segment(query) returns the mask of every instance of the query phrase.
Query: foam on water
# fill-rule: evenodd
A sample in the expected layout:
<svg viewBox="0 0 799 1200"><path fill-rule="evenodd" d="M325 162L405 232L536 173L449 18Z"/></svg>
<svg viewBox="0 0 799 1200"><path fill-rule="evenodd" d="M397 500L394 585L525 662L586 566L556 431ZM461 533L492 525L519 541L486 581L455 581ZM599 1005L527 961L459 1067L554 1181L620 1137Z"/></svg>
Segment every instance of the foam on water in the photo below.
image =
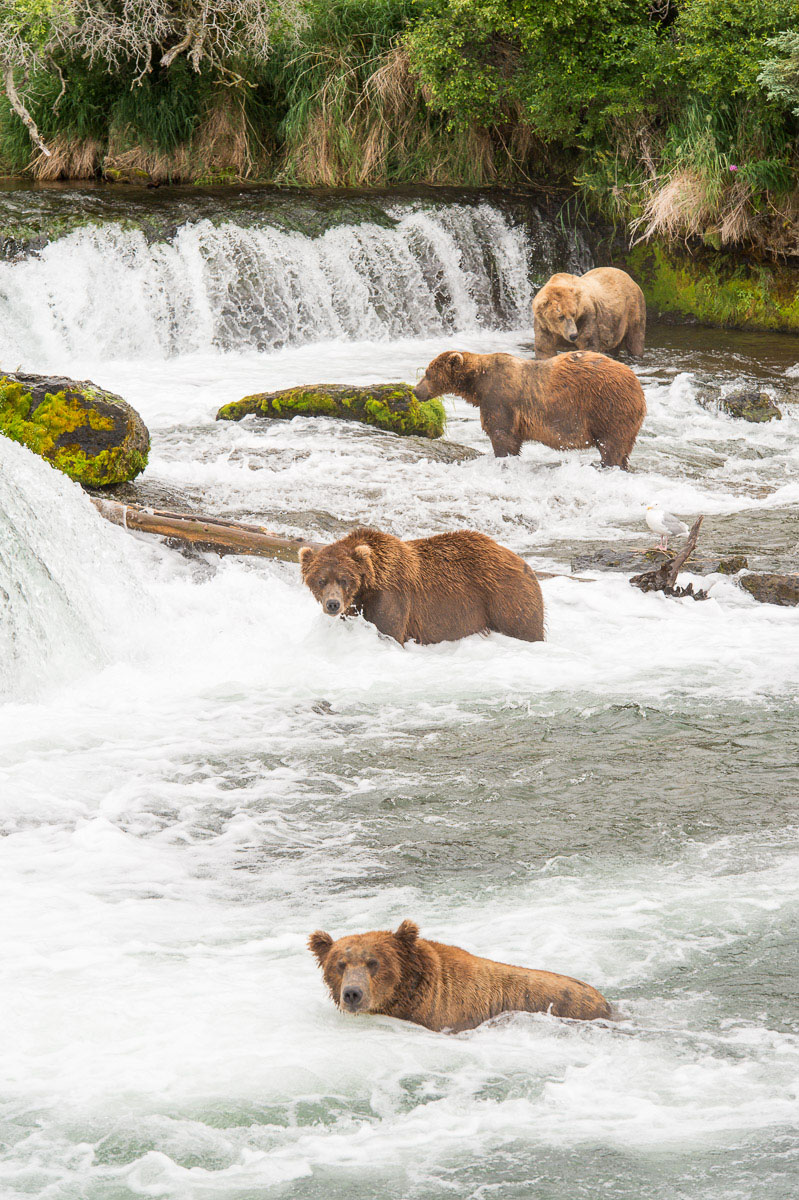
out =
<svg viewBox="0 0 799 1200"><path fill-rule="evenodd" d="M799 862L787 774L796 755L796 611L759 605L721 576L704 605L638 593L622 575L544 580L548 641L533 647L496 636L401 650L361 621L328 621L289 565L205 555L190 559L105 524L79 490L25 450L0 439L0 959L3 963L0 1194L63 1200L130 1200L134 1197L436 1200L451 1195L498 1200L671 1197L788 1200L799 1059L799 1023L791 1004ZM631 538L647 502L716 519L788 521L797 501L797 418L747 429L695 405L696 377L647 358L640 370L650 408L631 474L596 471L590 454L527 446L517 462L436 457L441 449L334 422L214 424L221 402L296 382L409 379L446 345L529 352L527 243L498 210L447 207L399 212L397 226L342 226L314 239L273 229L192 222L159 247L122 228L75 232L30 260L0 266L0 313L11 359L98 380L139 406L155 435L147 480L204 495L207 507L317 536L365 519L407 536L472 525L537 561L561 562L579 540ZM315 926L337 933L393 925L409 915L430 935L490 956L576 975L598 985L622 1010L622 1021L586 1026L519 1014L452 1038L386 1019L348 1019L332 1007L304 940ZM486 450L474 409L451 403L449 438Z"/></svg>

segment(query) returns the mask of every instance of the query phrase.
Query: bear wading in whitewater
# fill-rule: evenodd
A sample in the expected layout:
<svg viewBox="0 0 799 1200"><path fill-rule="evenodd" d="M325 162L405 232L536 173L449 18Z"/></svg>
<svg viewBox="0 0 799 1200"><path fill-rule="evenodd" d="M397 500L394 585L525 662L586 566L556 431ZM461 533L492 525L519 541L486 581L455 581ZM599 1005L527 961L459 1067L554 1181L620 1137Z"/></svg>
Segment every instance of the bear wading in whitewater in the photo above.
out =
<svg viewBox="0 0 799 1200"><path fill-rule="evenodd" d="M543 360L571 348L612 354L623 348L632 356L641 356L644 350L646 323L646 305L640 286L625 272L615 268L598 268L580 276L564 273L554 274L534 297L532 306L534 322L535 357Z"/></svg>
<svg viewBox="0 0 799 1200"><path fill-rule="evenodd" d="M360 527L341 540L317 551L305 546L300 551L301 576L328 616L360 613L382 633L396 639L401 645L408 641L430 644L493 631L524 641L541 641L545 637L542 593L534 572L520 557L481 533L463 530L405 542L379 530Z"/></svg>
<svg viewBox="0 0 799 1200"><path fill-rule="evenodd" d="M595 988L578 980L550 972L518 967L473 955L457 947L421 939L417 925L405 919L395 932L375 931L343 937L336 941L327 933L318 930L310 936L308 944L321 967L332 998L342 1011L357 1014L381 1014L413 1022L433 1030L456 1032L472 1028L504 1012L541 1012L564 1018L591 1020L612 1017L609 1004Z"/></svg>
<svg viewBox="0 0 799 1200"><path fill-rule="evenodd" d="M422 401L446 394L458 395L479 409L482 428L487 433L497 458L519 454L523 442L536 441L557 450L597 447L603 466L628 468L628 460L647 410L643 389L633 371L626 365L601 354L577 351L542 361L524 359L504 353L475 354L464 351L443 352L430 363L414 394Z"/></svg>

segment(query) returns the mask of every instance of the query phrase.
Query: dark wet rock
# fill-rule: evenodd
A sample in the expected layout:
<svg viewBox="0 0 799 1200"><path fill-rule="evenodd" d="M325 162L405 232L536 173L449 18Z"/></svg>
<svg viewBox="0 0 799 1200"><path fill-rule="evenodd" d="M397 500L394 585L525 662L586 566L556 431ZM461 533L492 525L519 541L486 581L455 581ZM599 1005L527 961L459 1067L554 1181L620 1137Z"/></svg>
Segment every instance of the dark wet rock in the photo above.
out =
<svg viewBox="0 0 799 1200"><path fill-rule="evenodd" d="M795 574L760 573L747 573L740 576L738 582L753 598L763 603L768 603L783 606L799 606L799 575Z"/></svg>
<svg viewBox="0 0 799 1200"><path fill-rule="evenodd" d="M726 558L720 559L716 568L719 573L729 575L737 574L748 567L748 560L745 555L738 554L734 554Z"/></svg>
<svg viewBox="0 0 799 1200"><path fill-rule="evenodd" d="M87 488L88 491L125 504L133 504L148 509L169 511L188 514L207 511L210 504L208 494L198 488L180 489L153 481L147 478L139 478L131 481L110 485L101 489Z"/></svg>
<svg viewBox="0 0 799 1200"><path fill-rule="evenodd" d="M411 436L404 445L414 448L413 458L423 458L429 461L441 462L447 464L473 460L482 457L481 453L476 449L446 440L431 441L423 437Z"/></svg>
<svg viewBox="0 0 799 1200"><path fill-rule="evenodd" d="M633 549L622 547L600 547L595 550L582 553L571 557L571 572L576 573L587 570L631 572L645 572L658 568L674 557L673 551L664 552L656 548L646 549ZM686 561L684 569L689 572L702 575L714 573L734 574L747 567L746 556L734 554L723 556L698 552Z"/></svg>
<svg viewBox="0 0 799 1200"><path fill-rule="evenodd" d="M642 571L660 566L672 556L657 549L642 550L619 547L601 547L594 550L573 556L571 560L571 570L575 573L586 570L623 571Z"/></svg>
<svg viewBox="0 0 799 1200"><path fill-rule="evenodd" d="M146 466L150 442L149 433L140 415L122 398L99 387L90 381L79 382L65 378L23 374L0 375L0 433L26 446L79 483L97 487L104 487L135 478Z"/></svg>
<svg viewBox="0 0 799 1200"><path fill-rule="evenodd" d="M248 415L277 419L290 419L296 416L321 416L353 421L400 434L436 438L442 435L446 421L445 408L439 399L420 402L409 385L401 383L360 386L329 384L305 385L269 393L253 395L223 406L218 411L215 419L237 421Z"/></svg>
<svg viewBox="0 0 799 1200"><path fill-rule="evenodd" d="M781 418L782 414L779 408L767 393L753 388L741 388L723 395L721 389L706 385L697 392L696 401L706 409L717 412L722 412L733 418L755 423L762 423Z"/></svg>

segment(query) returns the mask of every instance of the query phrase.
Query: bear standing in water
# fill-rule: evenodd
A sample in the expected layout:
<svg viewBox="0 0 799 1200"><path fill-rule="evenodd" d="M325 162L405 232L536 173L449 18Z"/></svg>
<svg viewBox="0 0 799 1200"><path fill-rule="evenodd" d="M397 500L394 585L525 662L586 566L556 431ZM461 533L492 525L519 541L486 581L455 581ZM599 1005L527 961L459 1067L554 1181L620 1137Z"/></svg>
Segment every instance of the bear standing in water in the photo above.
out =
<svg viewBox="0 0 799 1200"><path fill-rule="evenodd" d="M602 466L627 468L629 456L646 413L645 395L637 378L631 368L602 354L579 352L560 355L545 361L527 360L503 353L485 354L451 351L441 354L430 363L414 394L422 401L445 394L456 394L480 410L481 426L489 437L496 457L518 455L524 441L537 441L554 449L599 448Z"/></svg>
<svg viewBox="0 0 799 1200"><path fill-rule="evenodd" d="M456 947L420 939L417 925L405 919L396 931L374 931L333 940L329 934L319 931L311 935L308 943L324 972L324 979L335 1002L344 1012L383 1014L419 1024L433 1030L456 1032L472 1028L504 1012L546 1012L559 1017L588 1020L611 1017L611 1009L604 997L591 986L567 976L505 964L472 955Z"/></svg>
<svg viewBox="0 0 799 1200"><path fill-rule="evenodd" d="M532 305L534 322L535 358L544 359L573 348L613 354L623 346L631 356L643 355L646 326L646 305L640 286L625 272L615 268L598 268L580 276L564 273L554 274L535 296Z"/></svg>
<svg viewBox="0 0 799 1200"><path fill-rule="evenodd" d="M330 617L359 612L380 631L403 644L408 640L424 644L453 640L491 630L525 641L543 641L543 602L537 578L525 561L487 536L473 531L459 531L405 542L385 532L361 527L336 543L319 550L303 547L299 555L303 580Z"/></svg>

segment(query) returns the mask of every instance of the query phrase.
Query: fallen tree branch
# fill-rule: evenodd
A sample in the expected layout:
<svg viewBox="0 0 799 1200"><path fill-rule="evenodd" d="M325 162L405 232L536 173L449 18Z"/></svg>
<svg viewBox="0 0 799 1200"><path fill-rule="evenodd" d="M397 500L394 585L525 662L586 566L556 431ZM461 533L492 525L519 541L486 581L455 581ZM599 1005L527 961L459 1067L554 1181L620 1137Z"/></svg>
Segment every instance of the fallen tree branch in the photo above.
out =
<svg viewBox="0 0 799 1200"><path fill-rule="evenodd" d="M14 78L14 67L10 64L6 64L4 74L4 87L11 106L23 122L27 129L31 140L45 157L51 157L52 152L43 140L31 115L25 106L16 89Z"/></svg>
<svg viewBox="0 0 799 1200"><path fill-rule="evenodd" d="M668 596L679 597L691 596L694 600L703 600L708 598L708 592L704 589L694 592L692 583L684 587L677 586L676 581L680 570L695 548L703 517L699 516L691 528L686 543L680 552L657 568L631 577L630 583L645 592L654 591L661 591Z"/></svg>
<svg viewBox="0 0 799 1200"><path fill-rule="evenodd" d="M276 534L262 526L197 514L184 514L163 510L151 509L98 496L90 496L91 500L101 516L120 527L164 537L170 545L190 545L197 549L214 551L218 553L262 556L298 563L300 548L322 549L324 543L298 538L290 538ZM595 582L583 577L535 570L538 579L567 578L580 582Z"/></svg>
<svg viewBox="0 0 799 1200"><path fill-rule="evenodd" d="M100 497L91 497L92 502L102 516L113 523L128 529L165 537L169 543L186 544L196 548L212 550L222 554L226 553L261 556L297 562L300 548L307 546L316 550L323 544L298 538L282 537L262 527L203 515L185 514L143 508Z"/></svg>

